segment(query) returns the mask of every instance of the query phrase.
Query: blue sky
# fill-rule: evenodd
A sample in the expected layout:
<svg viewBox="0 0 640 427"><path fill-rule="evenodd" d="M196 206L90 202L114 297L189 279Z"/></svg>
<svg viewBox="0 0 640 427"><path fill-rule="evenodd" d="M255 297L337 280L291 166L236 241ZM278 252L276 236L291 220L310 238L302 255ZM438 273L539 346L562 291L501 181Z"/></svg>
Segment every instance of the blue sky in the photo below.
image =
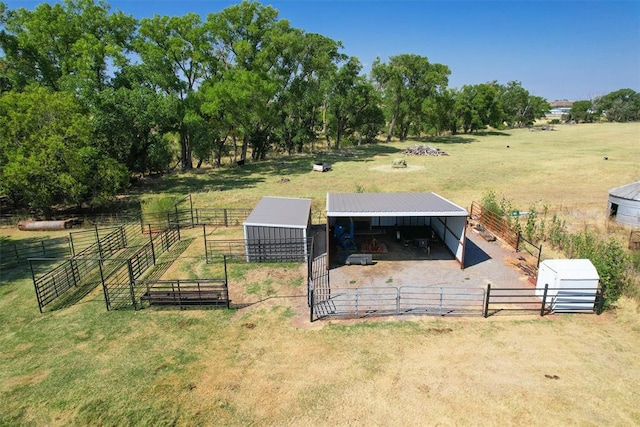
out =
<svg viewBox="0 0 640 427"><path fill-rule="evenodd" d="M594 0L550 1L502 1L356 0L283 0L262 3L278 9L280 18L289 20L292 26L342 41L345 54L358 57L367 72L376 55L386 62L391 55L411 53L427 57L430 62L448 65L451 71L449 86L459 88L466 84L477 84L495 80L503 84L513 80L519 81L531 94L549 99L585 100L627 87L640 92L640 1ZM111 9L119 9L138 18L160 15L178 15L193 12L203 15L218 11L237 2L217 0L157 0L153 1L131 0L110 0ZM25 7L31 9L42 1L4 0L10 8Z"/></svg>

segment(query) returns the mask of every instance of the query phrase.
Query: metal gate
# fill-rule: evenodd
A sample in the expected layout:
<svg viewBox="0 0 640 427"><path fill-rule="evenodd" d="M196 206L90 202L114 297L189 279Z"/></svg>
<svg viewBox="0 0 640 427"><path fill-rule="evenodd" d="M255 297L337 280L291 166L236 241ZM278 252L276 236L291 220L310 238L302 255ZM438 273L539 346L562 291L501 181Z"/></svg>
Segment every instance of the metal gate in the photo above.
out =
<svg viewBox="0 0 640 427"><path fill-rule="evenodd" d="M485 290L477 287L443 286L404 286L400 287L368 287L337 289L324 293L322 298L312 292L312 321L322 318L333 317L345 317L352 318L415 314L439 316L483 316L485 297Z"/></svg>

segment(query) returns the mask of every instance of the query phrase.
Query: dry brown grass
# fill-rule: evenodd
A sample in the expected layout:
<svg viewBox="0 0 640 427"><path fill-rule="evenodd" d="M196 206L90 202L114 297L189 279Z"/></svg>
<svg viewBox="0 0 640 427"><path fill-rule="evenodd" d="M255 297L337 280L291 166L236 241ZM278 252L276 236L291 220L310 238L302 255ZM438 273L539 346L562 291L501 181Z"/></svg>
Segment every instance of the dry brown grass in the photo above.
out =
<svg viewBox="0 0 640 427"><path fill-rule="evenodd" d="M635 303L622 300L618 313L599 316L557 316L550 318L497 318L486 320L417 318L410 321L339 321L301 327L302 322L286 318L283 306L257 308L246 313L224 332L218 345L201 344L197 363L191 365L188 376L159 379L157 387L164 388L199 420L217 420L207 424L240 425L461 425L633 425L640 422L640 411L636 405L640 390L639 340L629 338L640 333L640 317Z"/></svg>

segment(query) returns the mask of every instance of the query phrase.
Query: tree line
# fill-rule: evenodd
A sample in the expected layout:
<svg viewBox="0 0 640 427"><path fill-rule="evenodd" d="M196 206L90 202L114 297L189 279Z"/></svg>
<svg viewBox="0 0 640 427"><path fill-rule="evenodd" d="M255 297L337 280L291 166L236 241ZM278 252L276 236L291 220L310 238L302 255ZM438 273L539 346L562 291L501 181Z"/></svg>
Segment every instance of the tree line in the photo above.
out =
<svg viewBox="0 0 640 427"><path fill-rule="evenodd" d="M544 99L532 95L518 82L466 85L459 89L448 87L449 68L415 54L392 55L386 63L378 58L367 76L358 58L344 54L341 43L319 34L305 32L278 18L277 9L247 0L209 15L159 16L139 20L120 11L112 11L105 1L67 0L62 3L43 3L31 10L20 8L11 10L0 1L0 193L18 205L48 211L54 204L101 206L109 203L117 193L127 186L132 174L162 172L173 166L188 170L207 162L219 167L226 155L235 160L263 160L271 150L293 154L319 143L336 150L345 144L374 142L381 134L404 141L411 135L473 132L484 128L529 126L550 108Z"/></svg>
<svg viewBox="0 0 640 427"><path fill-rule="evenodd" d="M623 122L636 121L640 120L640 93L628 88L626 89L621 89L591 100L582 100L574 102L569 112L562 119L568 122L583 123L592 123L605 119L611 122Z"/></svg>

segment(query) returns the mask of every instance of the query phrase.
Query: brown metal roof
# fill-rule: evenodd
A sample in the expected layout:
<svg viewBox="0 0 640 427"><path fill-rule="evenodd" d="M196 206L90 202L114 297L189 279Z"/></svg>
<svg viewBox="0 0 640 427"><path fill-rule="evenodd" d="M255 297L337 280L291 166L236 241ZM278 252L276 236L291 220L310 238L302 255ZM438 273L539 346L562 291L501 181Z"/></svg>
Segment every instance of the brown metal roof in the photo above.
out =
<svg viewBox="0 0 640 427"><path fill-rule="evenodd" d="M367 216L387 217L392 216L468 216L467 210L434 193L327 193L327 216L332 217Z"/></svg>

